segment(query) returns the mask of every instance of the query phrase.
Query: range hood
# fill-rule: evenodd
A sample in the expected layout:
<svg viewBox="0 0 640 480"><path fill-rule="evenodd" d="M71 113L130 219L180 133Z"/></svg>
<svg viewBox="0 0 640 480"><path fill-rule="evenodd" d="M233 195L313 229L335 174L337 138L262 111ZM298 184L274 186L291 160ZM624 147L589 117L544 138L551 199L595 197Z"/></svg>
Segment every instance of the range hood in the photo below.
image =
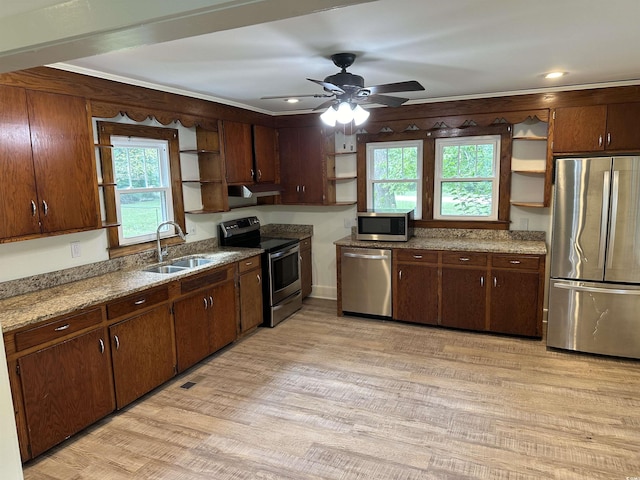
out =
<svg viewBox="0 0 640 480"><path fill-rule="evenodd" d="M228 186L228 195L233 197L250 198L281 195L282 187L278 184L249 184L247 185L232 185Z"/></svg>

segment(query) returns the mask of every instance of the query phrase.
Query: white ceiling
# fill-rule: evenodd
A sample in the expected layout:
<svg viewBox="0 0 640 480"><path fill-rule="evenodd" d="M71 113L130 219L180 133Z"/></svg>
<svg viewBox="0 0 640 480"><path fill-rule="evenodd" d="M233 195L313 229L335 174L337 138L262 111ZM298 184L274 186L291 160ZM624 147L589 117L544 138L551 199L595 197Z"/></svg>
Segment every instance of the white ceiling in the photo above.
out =
<svg viewBox="0 0 640 480"><path fill-rule="evenodd" d="M640 84L640 27L640 1L635 0L458 0L379 0L373 2L155 44L122 50L65 62L60 67L143 84L220 101L274 114L309 110L322 103L323 99L307 98L295 106L280 100L260 100L264 96L322 93L322 88L305 78L321 79L339 71L328 58L335 52L355 52L358 56L349 71L364 77L367 85L413 80L421 82L427 91L397 94L411 99L411 103L444 99L473 97L590 85ZM569 74L559 80L545 80L542 74L552 70L564 70ZM60 2L43 0L21 0L24 12L30 7Z"/></svg>

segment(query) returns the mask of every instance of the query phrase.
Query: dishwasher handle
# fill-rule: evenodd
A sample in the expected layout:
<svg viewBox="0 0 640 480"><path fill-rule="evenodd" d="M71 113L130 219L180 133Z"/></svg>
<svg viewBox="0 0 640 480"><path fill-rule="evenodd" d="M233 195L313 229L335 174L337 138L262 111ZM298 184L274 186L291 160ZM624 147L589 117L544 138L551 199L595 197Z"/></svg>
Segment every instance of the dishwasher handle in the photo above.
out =
<svg viewBox="0 0 640 480"><path fill-rule="evenodd" d="M389 257L386 255L377 255L359 254L347 252L343 253L345 257L361 259L374 260L387 260Z"/></svg>

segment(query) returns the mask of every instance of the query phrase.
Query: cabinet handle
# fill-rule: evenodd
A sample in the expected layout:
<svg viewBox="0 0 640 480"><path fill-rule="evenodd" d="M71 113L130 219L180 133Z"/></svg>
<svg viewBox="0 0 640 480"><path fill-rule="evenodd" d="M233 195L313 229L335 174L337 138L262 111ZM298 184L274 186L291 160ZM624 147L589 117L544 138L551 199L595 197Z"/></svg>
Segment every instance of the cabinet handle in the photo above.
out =
<svg viewBox="0 0 640 480"><path fill-rule="evenodd" d="M607 135L607 145L609 146L611 143L611 135L610 131Z"/></svg>
<svg viewBox="0 0 640 480"><path fill-rule="evenodd" d="M116 350L119 350L120 344L119 337L116 335L114 335L114 339L116 347Z"/></svg>
<svg viewBox="0 0 640 480"><path fill-rule="evenodd" d="M480 283L481 287L484 287L484 276L481 276L480 279Z"/></svg>
<svg viewBox="0 0 640 480"><path fill-rule="evenodd" d="M66 324L55 328L54 330L58 332L61 331L63 331L69 328L70 326L70 324Z"/></svg>
<svg viewBox="0 0 640 480"><path fill-rule="evenodd" d="M403 279L402 278L402 270L399 270L399 280Z"/></svg>
<svg viewBox="0 0 640 480"><path fill-rule="evenodd" d="M32 216L36 216L37 210L37 206L35 202L36 201L31 200Z"/></svg>
<svg viewBox="0 0 640 480"><path fill-rule="evenodd" d="M493 286L496 287L497 287L497 278L498 277L494 276L493 281Z"/></svg>
<svg viewBox="0 0 640 480"><path fill-rule="evenodd" d="M253 169L250 169L250 174L251 178L254 178L255 173Z"/></svg>
<svg viewBox="0 0 640 480"><path fill-rule="evenodd" d="M205 297L203 297L204 307L205 310L208 309L208 305L207 298Z"/></svg>
<svg viewBox="0 0 640 480"><path fill-rule="evenodd" d="M510 262L508 263L513 264L520 264L521 262L517 260L510 260Z"/></svg>
<svg viewBox="0 0 640 480"><path fill-rule="evenodd" d="M601 135L599 136L598 145L601 146L602 146L603 142L603 136Z"/></svg>
<svg viewBox="0 0 640 480"><path fill-rule="evenodd" d="M413 258L417 259L421 259L424 257L421 255L413 255Z"/></svg>
<svg viewBox="0 0 640 480"><path fill-rule="evenodd" d="M140 299L134 302L134 305L138 306L144 304L146 302L146 298L141 298L143 299Z"/></svg>
<svg viewBox="0 0 640 480"><path fill-rule="evenodd" d="M296 187L296 192L299 193L300 191L300 187L298 184Z"/></svg>
<svg viewBox="0 0 640 480"><path fill-rule="evenodd" d="M304 184L302 187L302 191L304 194L306 190L306 186Z"/></svg>
<svg viewBox="0 0 640 480"><path fill-rule="evenodd" d="M466 262L470 260L470 258L468 257L459 257L459 261L464 262Z"/></svg>
<svg viewBox="0 0 640 480"><path fill-rule="evenodd" d="M253 261L249 261L245 262L246 267L247 266L249 266L253 265Z"/></svg>
<svg viewBox="0 0 640 480"><path fill-rule="evenodd" d="M260 274L257 274L257 279L259 286L261 283L261 278Z"/></svg>
<svg viewBox="0 0 640 480"><path fill-rule="evenodd" d="M104 354L105 348L104 341L101 339L99 339L99 343L100 351L101 354Z"/></svg>
<svg viewBox="0 0 640 480"><path fill-rule="evenodd" d="M209 303L210 307L213 307L214 303L213 297L211 296L209 296Z"/></svg>
<svg viewBox="0 0 640 480"><path fill-rule="evenodd" d="M257 170L258 174L258 180L260 180L262 176L261 170L259 169Z"/></svg>
<svg viewBox="0 0 640 480"><path fill-rule="evenodd" d="M49 208L47 202L44 200L43 199L42 204L45 217L46 216L48 215L48 210Z"/></svg>

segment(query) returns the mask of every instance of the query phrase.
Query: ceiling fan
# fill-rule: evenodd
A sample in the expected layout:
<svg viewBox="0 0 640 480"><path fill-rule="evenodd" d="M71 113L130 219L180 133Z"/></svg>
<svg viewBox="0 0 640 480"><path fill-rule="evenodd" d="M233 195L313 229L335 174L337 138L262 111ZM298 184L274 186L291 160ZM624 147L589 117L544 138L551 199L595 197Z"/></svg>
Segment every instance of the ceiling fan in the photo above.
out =
<svg viewBox="0 0 640 480"><path fill-rule="evenodd" d="M364 78L346 71L353 63L356 57L355 53L336 53L330 57L334 64L342 70L338 73L328 76L323 80L306 79L323 87L325 94L298 95L298 97L331 98L315 108L314 111L327 108L327 110L321 117L325 123L333 126L337 121L341 123L349 123L353 120L357 125L365 121L368 116L368 112L361 108L359 104L380 104L392 107L397 107L409 100L405 98L386 95L388 93L425 90L423 86L416 80L370 86L365 87ZM289 98L292 96L280 96L278 97L261 97L265 99Z"/></svg>

